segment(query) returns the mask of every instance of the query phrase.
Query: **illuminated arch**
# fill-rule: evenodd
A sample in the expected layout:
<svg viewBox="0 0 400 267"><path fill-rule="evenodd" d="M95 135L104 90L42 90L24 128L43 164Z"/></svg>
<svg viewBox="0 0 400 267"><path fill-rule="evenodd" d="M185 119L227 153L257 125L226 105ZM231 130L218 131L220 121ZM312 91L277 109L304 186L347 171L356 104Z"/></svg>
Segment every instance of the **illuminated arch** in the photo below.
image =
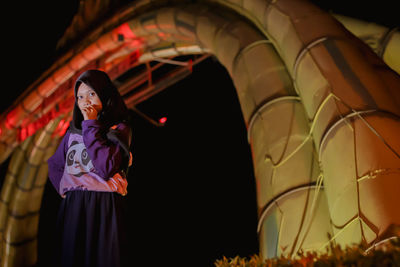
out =
<svg viewBox="0 0 400 267"><path fill-rule="evenodd" d="M398 117L399 113L395 104L399 102L399 77L358 40L354 39L329 15L308 3L283 0L272 2L254 1L207 1L200 5L190 4L168 7L161 4L153 7L146 1L137 1L112 18L57 62L32 85L2 117L0 124L0 156L3 161L13 153L1 193L0 226L2 237L1 254L2 266L34 265L36 258L36 245L37 223L43 188L47 175L45 161L54 151L58 140L50 137L61 135L70 116L73 98L71 87L78 74L88 68L103 68L114 79L133 68L148 61L188 54L213 54L229 72L237 90L251 145L256 178L259 221L260 252L264 258L285 254L295 255L298 250L319 250L329 243L326 233L334 237L331 241L346 244L363 241L370 244L390 235L390 224L400 222L389 202L378 195L370 201L379 201L389 208L385 211L370 210L378 204L360 201L366 192L373 195L377 190L394 188L399 185L395 178L399 176L398 144L393 134L399 129ZM379 30L374 30L368 35L384 42L373 42L368 38L370 44L383 44L383 47L373 47L394 70L399 71L399 35L398 31L376 26ZM133 106L157 91L153 86L125 97L128 106ZM366 25L338 15L349 30L358 23L355 32ZM130 80L119 85L119 89L128 91L134 81ZM360 151L347 144L348 140L360 147L368 148ZM316 20L325 22L326 27L318 28ZM343 154L337 154L337 147L344 147ZM145 74L152 71L148 64ZM361 167L363 172L351 172ZM328 64L331 69L323 68Z"/></svg>

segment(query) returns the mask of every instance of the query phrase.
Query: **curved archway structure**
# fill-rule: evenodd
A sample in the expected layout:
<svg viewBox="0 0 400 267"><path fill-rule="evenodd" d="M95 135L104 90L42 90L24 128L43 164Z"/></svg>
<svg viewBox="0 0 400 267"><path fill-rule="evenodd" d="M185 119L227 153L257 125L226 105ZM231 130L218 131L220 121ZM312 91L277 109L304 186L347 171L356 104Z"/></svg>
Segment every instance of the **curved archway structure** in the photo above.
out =
<svg viewBox="0 0 400 267"><path fill-rule="evenodd" d="M42 193L47 174L45 161L53 152L60 136L64 133L74 100L71 88L76 76L88 68L101 68L108 72L117 85L128 106L132 107L176 81L190 74L190 67L203 59L202 54L212 54L226 67L236 87L252 151L256 179L259 220L258 230L262 258L268 258L284 254L295 256L298 250L323 250L332 241L343 245L362 242L372 246L377 242L396 235L393 228L400 220L392 199L398 199L400 144L395 135L399 127L400 78L393 70L399 71L399 32L378 27L372 34L382 47L373 47L376 53L342 26L334 17L305 1L281 1L200 1L200 3L164 1L136 1L110 19L57 62L33 84L3 115L0 122L0 156L3 162L12 152L12 157L1 193L0 224L2 238L1 253L1 266L32 266L36 260L36 243L37 223ZM152 81L151 72L168 61L180 66L158 81ZM353 25L355 34L365 25L337 15L351 31ZM186 62L176 62L172 58L179 55L199 55ZM159 65L150 66L149 61L159 61ZM120 78L130 71L129 78ZM375 53L382 56L390 68Z"/></svg>

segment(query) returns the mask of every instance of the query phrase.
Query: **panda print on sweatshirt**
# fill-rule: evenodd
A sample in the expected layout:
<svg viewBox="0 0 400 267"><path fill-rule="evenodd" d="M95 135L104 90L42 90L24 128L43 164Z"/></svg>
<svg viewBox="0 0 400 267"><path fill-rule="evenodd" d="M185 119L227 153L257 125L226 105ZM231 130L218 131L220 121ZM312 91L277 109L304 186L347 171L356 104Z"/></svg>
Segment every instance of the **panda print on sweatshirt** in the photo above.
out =
<svg viewBox="0 0 400 267"><path fill-rule="evenodd" d="M91 160L83 143L80 143L76 141L73 141L70 147L67 152L66 163L67 172L71 175L75 176L76 177L80 177L83 175L94 171L94 168Z"/></svg>

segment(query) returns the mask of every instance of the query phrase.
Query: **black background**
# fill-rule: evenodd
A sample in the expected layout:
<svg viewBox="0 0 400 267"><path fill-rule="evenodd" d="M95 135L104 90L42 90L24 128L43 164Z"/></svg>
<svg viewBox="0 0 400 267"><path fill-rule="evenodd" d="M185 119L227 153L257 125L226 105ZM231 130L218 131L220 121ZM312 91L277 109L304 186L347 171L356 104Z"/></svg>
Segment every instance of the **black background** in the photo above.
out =
<svg viewBox="0 0 400 267"><path fill-rule="evenodd" d="M139 117L135 117L134 138L134 166L130 174L127 200L129 204L130 222L130 236L132 253L132 266L157 266L165 263L175 266L213 266L214 261L223 257L246 256L259 253L256 229L257 222L255 188L250 148L247 142L246 131L236 93L231 80L225 68L212 58L194 67L192 75L138 106L141 111L154 118L166 116L168 120L164 127L155 127ZM2 95L0 105L2 111L30 84L51 65L57 56L56 44L77 10L79 1L44 1L8 2L3 5L2 28L2 63L4 67ZM326 10L392 27L399 25L396 1L328 1L313 1ZM40 266L48 266L48 252L51 247L55 221L60 198L48 182L43 197L38 237ZM0 166L4 174L8 160Z"/></svg>

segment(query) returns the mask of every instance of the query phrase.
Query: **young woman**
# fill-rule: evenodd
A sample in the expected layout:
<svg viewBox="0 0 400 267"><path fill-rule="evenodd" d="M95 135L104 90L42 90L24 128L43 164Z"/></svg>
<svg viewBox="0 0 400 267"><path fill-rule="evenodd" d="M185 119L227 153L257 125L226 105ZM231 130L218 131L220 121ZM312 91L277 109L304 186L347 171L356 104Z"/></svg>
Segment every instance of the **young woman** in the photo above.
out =
<svg viewBox="0 0 400 267"><path fill-rule="evenodd" d="M75 95L76 99L73 112L73 118L67 131L55 153L48 161L49 178L55 188L62 198L58 216L57 226L58 242L55 255L56 266L95 266L114 267L125 266L127 245L125 196L127 192L126 170L130 166L132 157L129 150L131 139L131 131L129 123L129 112L122 98L106 73L99 70L88 70L79 76L75 84Z"/></svg>

